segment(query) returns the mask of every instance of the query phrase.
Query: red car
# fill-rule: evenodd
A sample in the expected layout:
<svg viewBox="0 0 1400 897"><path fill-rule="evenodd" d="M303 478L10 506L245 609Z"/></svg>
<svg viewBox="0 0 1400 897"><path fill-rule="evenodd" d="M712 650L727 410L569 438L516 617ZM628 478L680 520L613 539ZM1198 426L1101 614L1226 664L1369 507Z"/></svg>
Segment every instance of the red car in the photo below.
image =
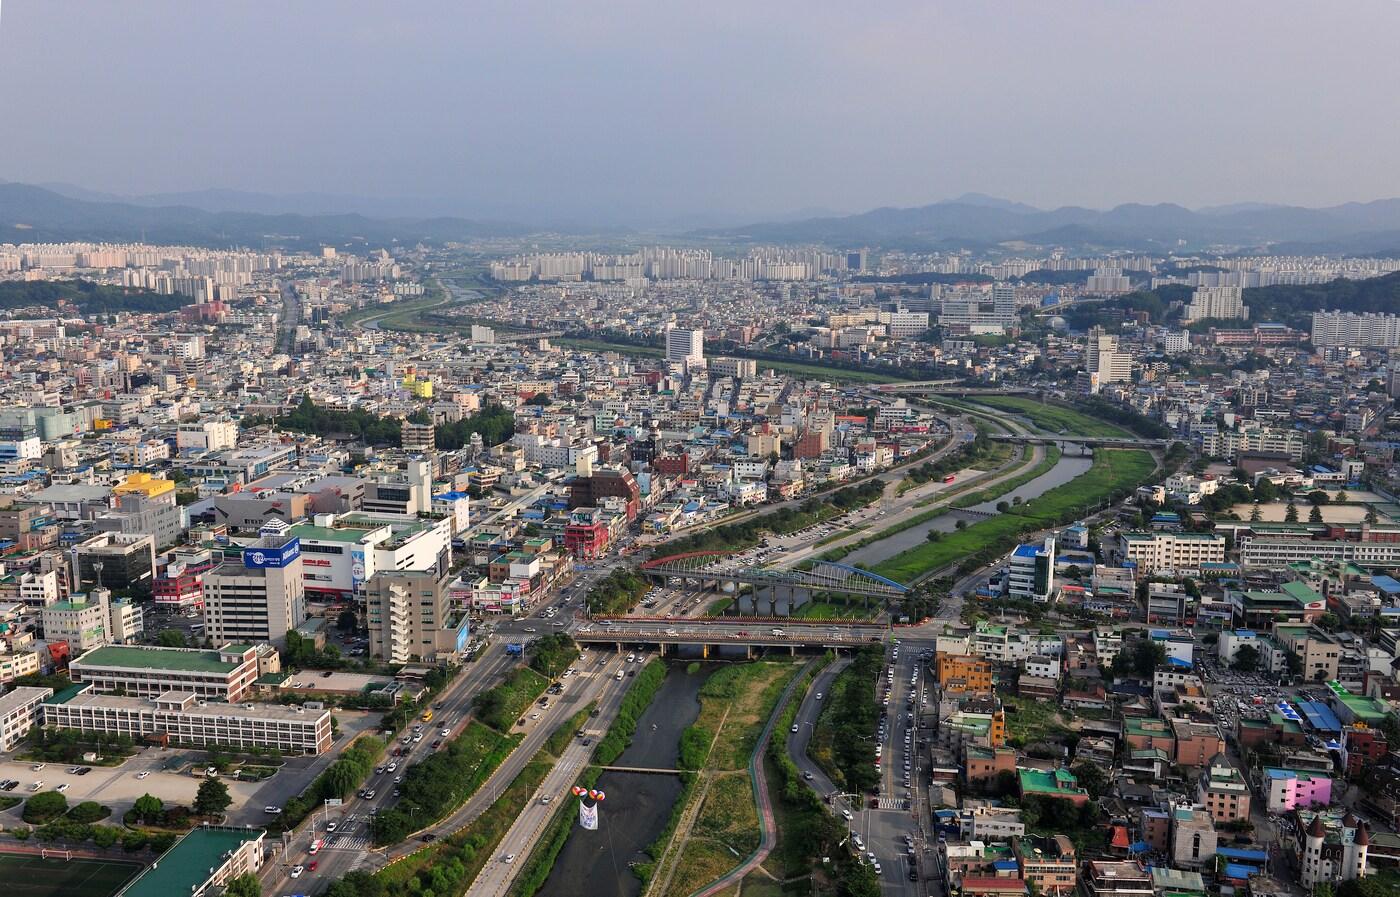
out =
<svg viewBox="0 0 1400 897"><path fill-rule="evenodd" d="M313 872L316 871L318 864L318 860L311 860L308 865L308 870Z"/></svg>

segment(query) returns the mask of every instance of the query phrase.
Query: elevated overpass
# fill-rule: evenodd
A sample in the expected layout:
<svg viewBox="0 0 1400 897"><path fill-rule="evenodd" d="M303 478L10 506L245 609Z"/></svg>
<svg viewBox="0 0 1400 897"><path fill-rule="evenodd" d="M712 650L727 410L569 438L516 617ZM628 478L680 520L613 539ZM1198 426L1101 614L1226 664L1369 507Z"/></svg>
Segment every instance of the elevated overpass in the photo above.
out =
<svg viewBox="0 0 1400 897"><path fill-rule="evenodd" d="M808 570L766 568L740 564L730 560L730 553L723 551L702 551L671 555L644 562L638 570L647 577L669 580L681 579L706 587L734 586L747 585L752 588L755 610L759 607L765 591L772 611L776 612L780 596L785 593L788 598L787 607L793 606L793 597L799 592L838 594L877 600L888 603L901 599L909 590L907 586L857 567L828 561L820 561Z"/></svg>
<svg viewBox="0 0 1400 897"><path fill-rule="evenodd" d="M866 622L818 621L794 623L791 619L772 617L728 618L683 618L671 619L641 616L627 616L587 621L570 633L580 645L625 650L630 647L658 650L661 655L678 654L688 647L702 658L726 654L751 658L756 650L784 650L795 655L799 651L848 651L884 641L891 631L888 627Z"/></svg>
<svg viewBox="0 0 1400 897"><path fill-rule="evenodd" d="M1002 442L1026 444L1095 446L1104 447L1156 447L1165 448L1175 440L1138 437L1066 436L1050 434L1030 434L996 433L988 435L990 439Z"/></svg>

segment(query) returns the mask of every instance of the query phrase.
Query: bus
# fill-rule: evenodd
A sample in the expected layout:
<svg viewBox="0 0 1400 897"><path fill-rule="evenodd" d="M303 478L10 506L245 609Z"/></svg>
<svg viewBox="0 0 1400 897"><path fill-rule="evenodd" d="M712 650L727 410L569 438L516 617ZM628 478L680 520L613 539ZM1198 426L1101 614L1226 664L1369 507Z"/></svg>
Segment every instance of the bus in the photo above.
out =
<svg viewBox="0 0 1400 897"><path fill-rule="evenodd" d="M428 722L432 721L433 717L433 711L430 707L422 713L421 718L423 722Z"/></svg>

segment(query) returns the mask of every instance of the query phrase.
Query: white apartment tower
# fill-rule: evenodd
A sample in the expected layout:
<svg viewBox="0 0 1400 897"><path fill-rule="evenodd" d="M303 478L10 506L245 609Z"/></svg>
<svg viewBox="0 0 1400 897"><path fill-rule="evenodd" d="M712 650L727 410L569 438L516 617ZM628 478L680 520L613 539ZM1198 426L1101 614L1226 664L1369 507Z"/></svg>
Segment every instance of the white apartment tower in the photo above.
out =
<svg viewBox="0 0 1400 897"><path fill-rule="evenodd" d="M683 329L671 327L666 332L666 362L694 366L698 366L704 362L703 349L704 330Z"/></svg>
<svg viewBox="0 0 1400 897"><path fill-rule="evenodd" d="M1248 311L1242 300L1242 286L1219 286L1211 287L1201 286L1194 291L1191 302L1186 310L1185 319L1187 323L1210 319L1247 319Z"/></svg>

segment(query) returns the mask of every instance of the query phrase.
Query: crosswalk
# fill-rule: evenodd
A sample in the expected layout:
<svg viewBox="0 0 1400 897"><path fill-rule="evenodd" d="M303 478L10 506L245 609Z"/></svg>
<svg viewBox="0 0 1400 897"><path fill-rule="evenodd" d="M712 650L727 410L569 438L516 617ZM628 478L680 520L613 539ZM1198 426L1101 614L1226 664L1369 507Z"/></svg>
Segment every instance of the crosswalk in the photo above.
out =
<svg viewBox="0 0 1400 897"><path fill-rule="evenodd" d="M365 850L372 846L371 838L367 835L334 835L324 844L322 849L336 849Z"/></svg>
<svg viewBox="0 0 1400 897"><path fill-rule="evenodd" d="M886 798L877 798L877 809L888 810L899 810L906 811L910 809L910 802L908 799Z"/></svg>

